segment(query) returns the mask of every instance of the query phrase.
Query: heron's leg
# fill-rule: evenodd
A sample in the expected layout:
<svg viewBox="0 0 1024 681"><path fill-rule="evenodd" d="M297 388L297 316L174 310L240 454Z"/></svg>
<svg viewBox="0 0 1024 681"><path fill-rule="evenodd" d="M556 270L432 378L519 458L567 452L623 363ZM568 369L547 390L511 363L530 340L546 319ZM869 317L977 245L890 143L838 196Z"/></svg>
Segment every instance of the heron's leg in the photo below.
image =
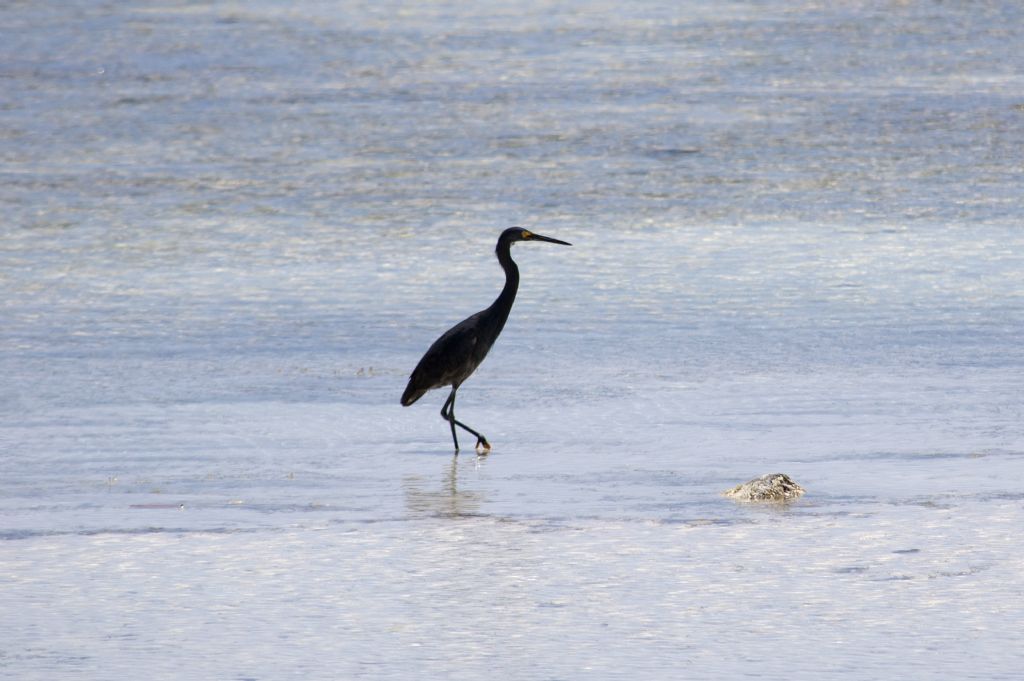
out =
<svg viewBox="0 0 1024 681"><path fill-rule="evenodd" d="M451 393L442 410L442 416L449 421L456 444L456 451L458 451L457 439L455 437L455 426L458 426L477 437L476 449L482 447L485 452L490 450L491 446L483 435L461 422L455 419L454 410L455 395L457 388L453 388ZM447 408L447 415L445 411Z"/></svg>
<svg viewBox="0 0 1024 681"><path fill-rule="evenodd" d="M456 453L459 451L459 446L455 428L456 421L455 423L453 412L454 400L457 388L453 387L440 412L443 419L449 422L450 426Z"/></svg>

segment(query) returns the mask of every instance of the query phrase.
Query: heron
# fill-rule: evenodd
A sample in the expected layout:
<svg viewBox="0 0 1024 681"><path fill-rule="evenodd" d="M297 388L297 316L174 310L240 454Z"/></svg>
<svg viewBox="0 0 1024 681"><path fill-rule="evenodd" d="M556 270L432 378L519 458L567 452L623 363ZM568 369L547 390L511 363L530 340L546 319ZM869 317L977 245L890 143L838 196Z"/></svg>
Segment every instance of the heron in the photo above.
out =
<svg viewBox="0 0 1024 681"><path fill-rule="evenodd" d="M461 385L476 369L484 359L504 327L515 299L519 283L519 270L510 253L511 246L518 241L538 241L571 246L568 242L537 234L521 227L511 227L503 231L498 239L495 250L498 261L505 273L505 284L500 294L490 306L458 323L443 334L430 346L413 371L401 399L402 406L410 406L430 390L451 385L451 390L440 412L442 417L450 426L456 454L459 450L456 425L477 438L475 449L484 453L492 449L485 436L456 419L454 410L457 391Z"/></svg>

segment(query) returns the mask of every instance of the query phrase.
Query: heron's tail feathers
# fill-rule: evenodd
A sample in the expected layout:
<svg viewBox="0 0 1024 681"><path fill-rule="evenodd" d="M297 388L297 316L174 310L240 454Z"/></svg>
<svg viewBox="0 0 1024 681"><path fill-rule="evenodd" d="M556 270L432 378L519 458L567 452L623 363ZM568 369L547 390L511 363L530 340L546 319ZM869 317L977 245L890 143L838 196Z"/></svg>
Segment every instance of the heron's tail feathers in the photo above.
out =
<svg viewBox="0 0 1024 681"><path fill-rule="evenodd" d="M401 398L401 402L402 406L409 406L414 403L427 392L427 389L421 388L415 385L411 379Z"/></svg>

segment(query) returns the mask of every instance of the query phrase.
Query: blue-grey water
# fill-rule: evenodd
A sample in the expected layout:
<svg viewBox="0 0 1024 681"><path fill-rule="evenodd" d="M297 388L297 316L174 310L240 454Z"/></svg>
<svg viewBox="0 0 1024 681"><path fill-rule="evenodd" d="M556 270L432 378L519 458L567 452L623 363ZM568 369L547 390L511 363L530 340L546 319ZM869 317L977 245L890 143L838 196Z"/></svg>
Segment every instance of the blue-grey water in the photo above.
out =
<svg viewBox="0 0 1024 681"><path fill-rule="evenodd" d="M1018 679L1024 603L1024 226L1024 6L1014 2L748 0L721 2L105 2L3 2L0 12L0 679L880 679ZM492 301L504 280L492 252L497 233L513 223L574 243L516 245L523 281L509 323L490 356L460 391L457 414L495 444L490 456L453 455L439 390L407 410L397 404L409 372L438 333ZM728 486L770 471L787 472L809 491L786 508L748 507L719 496Z"/></svg>

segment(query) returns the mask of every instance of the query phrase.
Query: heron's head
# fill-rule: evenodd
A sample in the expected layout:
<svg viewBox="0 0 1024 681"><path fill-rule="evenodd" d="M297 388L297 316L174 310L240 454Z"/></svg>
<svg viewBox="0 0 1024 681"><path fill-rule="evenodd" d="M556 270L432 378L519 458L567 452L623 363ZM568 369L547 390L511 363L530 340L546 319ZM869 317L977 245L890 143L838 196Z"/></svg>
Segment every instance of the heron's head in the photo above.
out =
<svg viewBox="0 0 1024 681"><path fill-rule="evenodd" d="M498 241L499 248L504 243L510 245L516 242L523 241L541 241L563 245L571 245L570 243L535 233L521 227L512 227L503 231Z"/></svg>

